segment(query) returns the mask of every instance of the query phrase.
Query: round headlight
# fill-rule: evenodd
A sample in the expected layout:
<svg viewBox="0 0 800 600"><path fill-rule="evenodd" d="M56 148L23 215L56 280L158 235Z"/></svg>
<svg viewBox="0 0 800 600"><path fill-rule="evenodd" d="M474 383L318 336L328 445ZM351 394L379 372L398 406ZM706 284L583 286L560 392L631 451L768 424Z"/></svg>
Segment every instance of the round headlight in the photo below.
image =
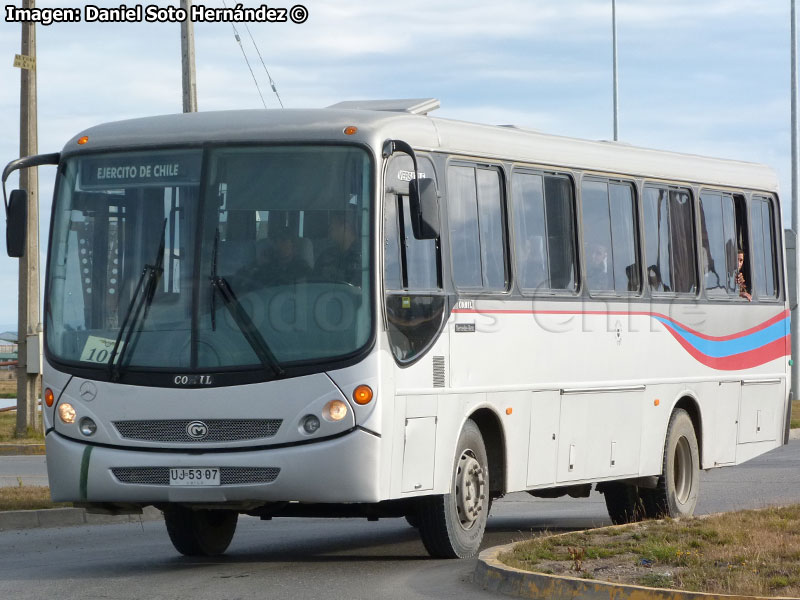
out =
<svg viewBox="0 0 800 600"><path fill-rule="evenodd" d="M90 417L85 417L80 420L79 426L81 433L86 436L90 436L94 434L97 429L97 425Z"/></svg>
<svg viewBox="0 0 800 600"><path fill-rule="evenodd" d="M65 402L58 405L58 412L59 416L63 422L67 424L71 424L75 422L76 414L74 407L70 404Z"/></svg>
<svg viewBox="0 0 800 600"><path fill-rule="evenodd" d="M320 423L319 418L314 415L307 415L302 419L301 424L302 428L305 433L312 434L316 432L320 428Z"/></svg>
<svg viewBox="0 0 800 600"><path fill-rule="evenodd" d="M340 421L346 417L348 411L348 407L346 403L340 400L332 400L326 404L323 413L325 418L331 421Z"/></svg>

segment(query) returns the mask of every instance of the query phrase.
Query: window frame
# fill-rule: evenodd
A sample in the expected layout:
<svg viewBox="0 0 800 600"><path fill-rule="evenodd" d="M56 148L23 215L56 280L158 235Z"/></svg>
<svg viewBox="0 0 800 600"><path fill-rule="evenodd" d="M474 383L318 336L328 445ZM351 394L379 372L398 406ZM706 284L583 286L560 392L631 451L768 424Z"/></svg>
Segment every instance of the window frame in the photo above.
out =
<svg viewBox="0 0 800 600"><path fill-rule="evenodd" d="M785 256L783 261L779 261L779 244L783 244L782 232L776 227L780 221L780 213L779 206L774 193L754 191L745 195L746 201L748 232L750 236L750 256L746 258L750 263L750 271L753 275L753 281L751 285L752 302L775 303L783 303L784 294L783 267L785 263ZM772 261L775 277L775 296L768 296L764 297L759 295L755 283L755 266L754 259L751 210L756 199L765 201L771 207Z"/></svg>
<svg viewBox="0 0 800 600"><path fill-rule="evenodd" d="M584 284L583 271L583 260L580 250L580 235L579 231L577 187L576 183L577 177L574 172L565 170L551 170L523 164L513 164L508 181L510 187L508 207L509 233L513 268L512 277L519 294L524 297L565 297L570 298L579 297L582 293ZM520 268L519 259L517 254L516 223L517 216L513 196L513 178L516 173L540 176L543 180L543 198L544 210L546 215L546 196L544 192L544 178L549 176L566 179L569 183L572 194L572 230L573 234L572 245L574 261L574 271L575 285L573 289L553 288L524 288L516 284L518 280L517 274ZM550 267L549 247L548 249L548 271ZM545 220L545 234L547 233Z"/></svg>
<svg viewBox="0 0 800 600"><path fill-rule="evenodd" d="M664 298L676 298L695 299L701 297L701 283L698 252L699 248L698 239L699 232L697 223L699 210L696 208L700 198L694 187L688 183L669 182L649 179L643 179L641 183L641 204L642 230L641 241L644 277L642 281L642 288L648 292L651 297ZM689 197L688 203L692 211L691 219L692 229L691 240L694 254L693 267L695 287L694 292L659 291L651 289L649 285L644 285L647 277L648 264L647 251L647 228L644 221L646 205L645 201L646 191L649 187L660 190L686 192ZM672 277L674 270L673 254L670 253L670 281L672 285ZM668 208L670 233L671 233L673 220L671 207Z"/></svg>
<svg viewBox="0 0 800 600"><path fill-rule="evenodd" d="M508 178L503 164L480 160L471 161L461 157L451 155L447 157L444 172L444 187L443 202L446 208L445 213L446 217L439 237L447 236L447 258L450 271L450 281L457 296L469 298L483 296L501 297L511 295L515 285L511 254L510 210L509 205ZM472 168L474 174L475 192L475 206L477 218L476 228L478 235L478 252L481 269L480 275L481 285L464 287L458 285L455 276L455 268L454 255L452 251L452 231L450 213L451 192L449 185L450 167ZM502 235L503 260L505 284L504 289L487 289L483 283L484 279L483 260L484 255L480 223L480 201L478 195L478 180L477 173L479 169L497 172L500 195L500 204Z"/></svg>
<svg viewBox="0 0 800 600"><path fill-rule="evenodd" d="M581 275L582 287L591 298L637 298L642 297L644 290L644 246L640 218L640 214L643 210L640 200L639 190L635 180L611 175L606 176L588 172L583 172L580 179L580 224L579 245L581 253L581 266L584 271ZM588 256L586 256L585 237L585 228L583 220L583 183L587 180L606 184L607 194L607 205L609 213L609 221L611 241L611 252L613 257L613 245L614 241L613 224L611 217L611 196L609 188L611 184L626 185L630 186L631 192L633 228L634 240L635 264L638 268L639 285L637 290L633 291L605 290L593 290L589 288L588 271ZM614 266L612 261L612 271Z"/></svg>

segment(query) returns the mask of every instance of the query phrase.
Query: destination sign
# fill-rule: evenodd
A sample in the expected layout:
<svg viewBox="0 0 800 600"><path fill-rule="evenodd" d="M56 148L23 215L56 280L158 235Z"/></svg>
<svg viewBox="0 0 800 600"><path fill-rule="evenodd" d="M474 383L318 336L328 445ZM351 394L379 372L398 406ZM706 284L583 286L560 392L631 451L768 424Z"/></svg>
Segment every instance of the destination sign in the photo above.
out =
<svg viewBox="0 0 800 600"><path fill-rule="evenodd" d="M99 189L150 186L172 186L197 184L200 178L201 160L200 153L170 153L115 155L99 157L87 157L80 160L80 181L82 189Z"/></svg>

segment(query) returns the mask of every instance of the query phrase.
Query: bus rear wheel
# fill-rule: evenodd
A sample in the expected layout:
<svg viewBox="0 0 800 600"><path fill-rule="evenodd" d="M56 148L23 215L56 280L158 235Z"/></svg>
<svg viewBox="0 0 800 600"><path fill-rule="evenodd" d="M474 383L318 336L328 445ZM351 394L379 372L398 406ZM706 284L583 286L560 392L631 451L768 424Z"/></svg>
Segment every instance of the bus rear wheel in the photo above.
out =
<svg viewBox="0 0 800 600"><path fill-rule="evenodd" d="M479 428L472 420L467 420L459 437L453 468L450 493L421 499L418 515L418 524L421 538L426 549L431 556L439 558L468 558L477 554L486 525L489 508L489 474L486 450Z"/></svg>
<svg viewBox="0 0 800 600"><path fill-rule="evenodd" d="M176 550L182 554L189 556L213 556L222 554L228 548L235 532L238 518L238 512L227 510L193 510L179 506L165 509L164 515L167 531L171 541Z"/></svg>
<svg viewBox="0 0 800 600"><path fill-rule="evenodd" d="M693 423L688 413L682 409L676 409L672 415L667 431L661 474L656 489L647 491L645 506L649 516L656 518L668 516L674 518L690 516L694 513L699 491L699 448Z"/></svg>

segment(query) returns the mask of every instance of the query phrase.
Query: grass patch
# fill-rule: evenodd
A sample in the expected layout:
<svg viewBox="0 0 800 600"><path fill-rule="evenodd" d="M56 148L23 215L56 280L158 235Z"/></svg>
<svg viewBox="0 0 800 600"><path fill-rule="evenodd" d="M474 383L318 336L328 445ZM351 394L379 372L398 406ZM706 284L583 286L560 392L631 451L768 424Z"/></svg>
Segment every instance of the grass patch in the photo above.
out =
<svg viewBox="0 0 800 600"><path fill-rule="evenodd" d="M26 436L16 437L16 427L17 411L8 411L6 412L0 412L0 442L11 443L35 443L40 444L44 443L44 434L36 432L29 428Z"/></svg>
<svg viewBox="0 0 800 600"><path fill-rule="evenodd" d="M800 428L800 399L792 401L791 419L790 426L792 428Z"/></svg>
<svg viewBox="0 0 800 600"><path fill-rule="evenodd" d="M6 378L2 371L0 371L0 377L3 377L0 380L0 398L15 398L17 394L17 383L16 378Z"/></svg>
<svg viewBox="0 0 800 600"><path fill-rule="evenodd" d="M53 503L50 498L50 491L48 486L15 486L13 487L0 487L0 511L45 509L67 507L71 507L72 503Z"/></svg>
<svg viewBox="0 0 800 600"><path fill-rule="evenodd" d="M521 569L580 577L589 577L622 583L709 593L766 596L800 597L800 504L789 507L744 511L704 518L644 522L607 531L602 530L535 539L516 546L514 550L499 557L502 562Z"/></svg>

